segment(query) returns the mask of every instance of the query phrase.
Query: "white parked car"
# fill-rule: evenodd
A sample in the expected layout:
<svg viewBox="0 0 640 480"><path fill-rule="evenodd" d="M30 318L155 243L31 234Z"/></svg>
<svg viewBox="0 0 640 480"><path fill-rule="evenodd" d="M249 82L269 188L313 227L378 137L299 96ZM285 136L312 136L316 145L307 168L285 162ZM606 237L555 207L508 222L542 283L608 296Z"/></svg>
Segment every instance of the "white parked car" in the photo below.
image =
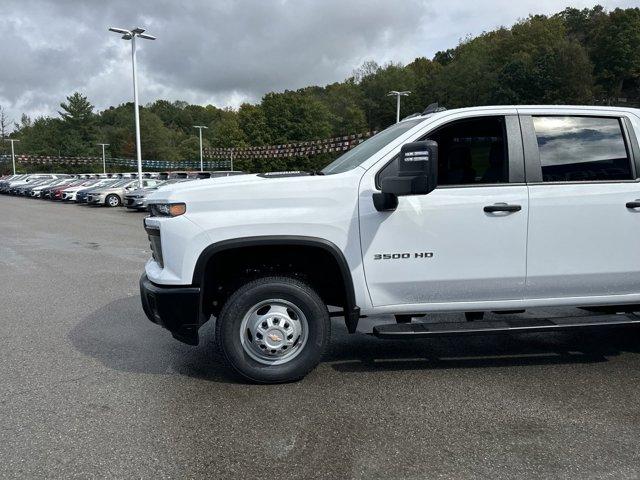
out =
<svg viewBox="0 0 640 480"><path fill-rule="evenodd" d="M90 179L85 182L79 185L77 185L67 188L62 191L62 201L75 201L77 192L84 189L100 184L101 182L105 183L110 180L107 180Z"/></svg>
<svg viewBox="0 0 640 480"><path fill-rule="evenodd" d="M146 315L186 343L197 344L199 327L211 317L216 317L215 339L223 360L244 377L255 382L283 382L301 378L316 366L330 338L329 306L339 307L349 332L355 332L360 316L395 315L397 322L377 325L372 332L380 338L413 338L470 333L538 331L638 323L635 314L589 316L550 320L545 318L482 322L482 312L509 312L537 307L575 306L627 311L640 309L640 146L640 111L636 109L556 106L473 107L448 111L433 108L390 127L338 158L318 174L293 173L249 175L180 184L158 190L148 198L151 215L144 220L154 253L141 280L141 296ZM412 318L434 312L464 312L475 321L456 325L424 323Z"/></svg>

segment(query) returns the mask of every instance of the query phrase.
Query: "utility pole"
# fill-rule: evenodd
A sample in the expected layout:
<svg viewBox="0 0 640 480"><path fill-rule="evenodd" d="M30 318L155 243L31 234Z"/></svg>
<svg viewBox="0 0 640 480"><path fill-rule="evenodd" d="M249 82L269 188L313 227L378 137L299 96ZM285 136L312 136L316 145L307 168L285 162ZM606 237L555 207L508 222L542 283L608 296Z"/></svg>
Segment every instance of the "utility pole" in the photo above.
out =
<svg viewBox="0 0 640 480"><path fill-rule="evenodd" d="M103 169L103 173L106 174L106 164L105 151L105 147L110 145L111 144L101 143L96 144L102 146L102 151Z"/></svg>
<svg viewBox="0 0 640 480"><path fill-rule="evenodd" d="M400 119L400 100L402 96L407 96L412 93L409 91L391 91L386 95L389 96L396 96L397 100L397 102L396 123L399 123Z"/></svg>
<svg viewBox="0 0 640 480"><path fill-rule="evenodd" d="M233 171L233 165L234 157L233 146L230 150L230 170Z"/></svg>
<svg viewBox="0 0 640 480"><path fill-rule="evenodd" d="M15 142L19 142L21 140L13 139L7 139L5 140L11 142L11 149L13 168L13 175L16 175L15 153L14 144Z"/></svg>
<svg viewBox="0 0 640 480"><path fill-rule="evenodd" d="M138 27L129 30L120 28L110 27L108 30L122 35L122 39L131 41L132 49L133 88L134 90L134 109L135 123L136 147L138 170L138 180L139 188L143 188L142 167L142 162L140 134L140 124L138 98L137 68L136 59L136 37L151 40L156 40L156 37L144 33L145 29Z"/></svg>
<svg viewBox="0 0 640 480"><path fill-rule="evenodd" d="M199 131L199 139L200 159L200 171L202 172L204 171L203 166L203 155L202 134L202 129L208 129L208 127L204 126L195 125L194 128L197 128Z"/></svg>

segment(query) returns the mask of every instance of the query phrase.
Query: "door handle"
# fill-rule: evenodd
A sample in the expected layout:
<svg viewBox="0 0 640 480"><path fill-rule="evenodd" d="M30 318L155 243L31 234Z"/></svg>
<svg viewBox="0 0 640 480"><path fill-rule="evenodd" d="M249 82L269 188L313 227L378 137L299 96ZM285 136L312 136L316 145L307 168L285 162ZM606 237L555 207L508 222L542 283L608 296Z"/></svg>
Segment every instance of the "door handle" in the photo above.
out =
<svg viewBox="0 0 640 480"><path fill-rule="evenodd" d="M523 208L519 205L499 204L495 204L493 205L485 206L483 210L488 213L503 212L518 212Z"/></svg>
<svg viewBox="0 0 640 480"><path fill-rule="evenodd" d="M635 209L640 208L640 199L634 201L626 203L626 208L631 209Z"/></svg>

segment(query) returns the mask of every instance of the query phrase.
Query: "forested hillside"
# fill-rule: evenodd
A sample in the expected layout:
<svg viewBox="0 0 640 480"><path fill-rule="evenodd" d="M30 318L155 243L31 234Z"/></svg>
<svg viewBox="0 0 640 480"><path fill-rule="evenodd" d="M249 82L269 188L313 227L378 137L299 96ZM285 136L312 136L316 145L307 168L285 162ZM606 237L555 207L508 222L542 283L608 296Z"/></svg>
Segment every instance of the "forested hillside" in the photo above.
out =
<svg viewBox="0 0 640 480"><path fill-rule="evenodd" d="M206 125L210 128L204 131L205 145L222 147L278 144L287 142L316 139L383 128L395 122L395 99L385 95L390 90L410 90L413 94L403 99L403 115L421 111L430 103L437 102L449 108L490 104L605 104L640 105L640 8L618 9L608 12L598 6L586 10L569 9L552 16L532 16L508 28L503 28L464 40L457 47L436 53L433 58L417 58L408 65L365 63L347 80L322 87L312 86L293 91L267 93L258 104L244 104L237 110L158 100L141 109L142 149L144 158L166 160L192 160L198 157L197 131L192 125ZM34 118L24 116L15 126L12 137L20 139L20 153L70 156L99 154L97 142L110 143L109 155L115 157L135 157L132 103L128 103L97 112L88 99L80 93L74 93L61 103L59 116Z"/></svg>

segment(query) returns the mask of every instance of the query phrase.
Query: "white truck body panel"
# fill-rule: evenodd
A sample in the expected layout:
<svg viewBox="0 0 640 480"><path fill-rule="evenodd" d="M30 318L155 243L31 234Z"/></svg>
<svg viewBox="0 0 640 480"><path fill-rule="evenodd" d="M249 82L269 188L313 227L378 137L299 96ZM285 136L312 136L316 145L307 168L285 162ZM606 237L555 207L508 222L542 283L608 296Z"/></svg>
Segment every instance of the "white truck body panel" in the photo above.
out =
<svg viewBox="0 0 640 480"><path fill-rule="evenodd" d="M207 245L227 240L252 237L285 236L320 238L332 243L342 251L351 271L358 305L368 305L369 299L362 270L359 237L357 186L364 170L357 168L344 174L325 176L304 176L265 178L254 175L233 176L201 180L196 183L180 184L162 187L151 195L149 201L158 202L180 201L188 204L188 214L173 219L153 217L147 220L147 225L158 225L161 230L163 249L172 252L165 262L168 273L164 273L147 265L147 275L153 283L178 285L191 284L197 258ZM187 219L198 229L197 235L183 221ZM164 229L165 224L177 224L179 219L180 228Z"/></svg>
<svg viewBox="0 0 640 480"><path fill-rule="evenodd" d="M525 290L526 257L527 186L503 186L468 188L447 188L437 189L429 195L400 197L398 208L393 212L376 212L371 200L372 188L362 188L360 198L362 255L369 291L374 306L474 301L484 299L489 301L523 299ZM522 205L524 209L517 215L490 215L483 212L483 206L501 202ZM392 259L385 259L384 254L392 254Z"/></svg>
<svg viewBox="0 0 640 480"><path fill-rule="evenodd" d="M599 107L532 107L483 107L447 111L424 117L424 121L385 146L352 171L330 175L263 178L255 175L229 177L164 187L149 196L148 203L185 202L188 213L178 218L149 217L146 224L160 228L165 265L163 269L151 259L145 267L149 280L160 285L191 285L197 259L207 246L223 241L249 237L288 236L319 238L330 242L342 251L351 273L357 303L363 314L407 313L512 309L546 306L640 303L640 251L636 248L640 237L640 212L625 208L625 203L640 198L640 182L636 181L553 184L504 184L488 186L442 186L427 195L400 197L396 211L378 212L372 203L376 174L398 152L404 143L416 140L443 124L462 118L495 115L560 115L627 116L638 134L640 123L636 110ZM512 215L487 215L482 207L497 203L519 204L523 209ZM376 259L376 255L411 254L411 259ZM429 258L414 259L417 253L432 253Z"/></svg>

